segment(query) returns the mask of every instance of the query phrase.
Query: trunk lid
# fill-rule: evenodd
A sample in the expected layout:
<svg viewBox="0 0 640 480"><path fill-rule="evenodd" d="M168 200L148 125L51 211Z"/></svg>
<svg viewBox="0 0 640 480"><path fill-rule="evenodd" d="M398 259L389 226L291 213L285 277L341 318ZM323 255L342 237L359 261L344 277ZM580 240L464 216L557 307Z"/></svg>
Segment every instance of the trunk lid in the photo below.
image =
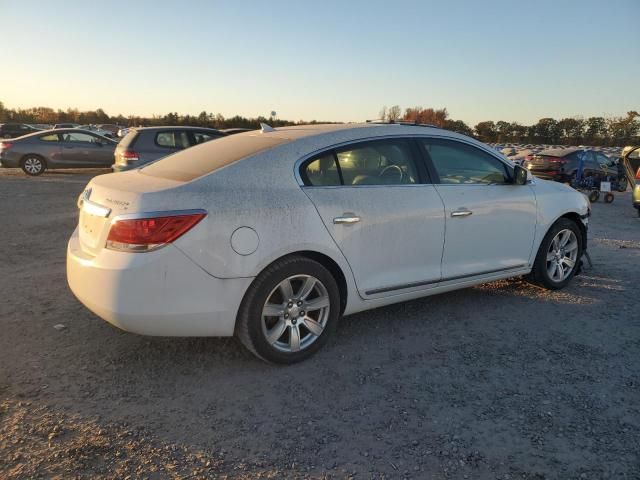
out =
<svg viewBox="0 0 640 480"><path fill-rule="evenodd" d="M80 210L78 228L80 244L83 251L90 255L95 256L104 248L112 220L119 215L143 212L167 208L169 202L160 200L160 193L180 186L184 183L165 179L144 177L135 171L121 173L101 175L92 179L83 192L78 200L78 205Z"/></svg>

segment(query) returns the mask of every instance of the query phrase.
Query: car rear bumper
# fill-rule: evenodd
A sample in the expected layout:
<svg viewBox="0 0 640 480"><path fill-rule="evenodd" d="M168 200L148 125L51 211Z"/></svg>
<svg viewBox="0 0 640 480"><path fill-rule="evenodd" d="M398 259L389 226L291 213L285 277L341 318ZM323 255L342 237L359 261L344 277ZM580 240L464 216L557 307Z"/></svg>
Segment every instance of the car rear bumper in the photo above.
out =
<svg viewBox="0 0 640 480"><path fill-rule="evenodd" d="M636 185L634 188L632 196L632 200L634 207L640 209L640 185Z"/></svg>
<svg viewBox="0 0 640 480"><path fill-rule="evenodd" d="M253 278L219 279L206 273L176 247L172 245L148 253L131 253L103 250L96 256L89 255L81 249L77 228L68 243L67 256L67 280L74 295L88 308L97 315L113 325L130 332L155 336L233 336L238 307Z"/></svg>

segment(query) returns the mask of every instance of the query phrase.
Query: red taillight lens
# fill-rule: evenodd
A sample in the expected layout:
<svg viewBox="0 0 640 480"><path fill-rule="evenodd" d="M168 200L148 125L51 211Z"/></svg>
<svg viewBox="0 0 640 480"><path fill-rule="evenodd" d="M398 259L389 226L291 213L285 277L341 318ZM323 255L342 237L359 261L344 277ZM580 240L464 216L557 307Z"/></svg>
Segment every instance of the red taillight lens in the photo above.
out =
<svg viewBox="0 0 640 480"><path fill-rule="evenodd" d="M640 180L640 169L639 167L636 173L635 178L636 180Z"/></svg>
<svg viewBox="0 0 640 480"><path fill-rule="evenodd" d="M5 150L7 150L13 146L13 143L9 142L0 142L0 151Z"/></svg>
<svg viewBox="0 0 640 480"><path fill-rule="evenodd" d="M204 218L205 213L160 216L148 218L118 220L111 225L106 244L106 248L113 250L136 252L150 251L172 242L184 234Z"/></svg>
<svg viewBox="0 0 640 480"><path fill-rule="evenodd" d="M126 150L122 152L121 151L120 155L122 159L128 162L132 162L140 160L139 159L139 157L137 153L131 150Z"/></svg>
<svg viewBox="0 0 640 480"><path fill-rule="evenodd" d="M562 165L566 163L566 160L562 159L564 158L552 157L543 157L547 159L550 164L558 165Z"/></svg>

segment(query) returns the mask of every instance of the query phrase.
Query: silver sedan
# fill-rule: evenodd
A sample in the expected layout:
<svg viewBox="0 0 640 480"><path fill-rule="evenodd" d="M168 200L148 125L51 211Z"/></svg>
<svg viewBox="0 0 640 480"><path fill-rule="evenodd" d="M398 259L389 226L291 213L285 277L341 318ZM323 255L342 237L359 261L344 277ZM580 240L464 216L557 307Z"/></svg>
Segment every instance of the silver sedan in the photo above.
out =
<svg viewBox="0 0 640 480"><path fill-rule="evenodd" d="M56 129L31 134L13 139L3 140L0 144L0 165L9 168L21 168L26 174L34 176L40 175L47 169L70 168L105 168L110 166L113 160L114 152L117 142L92 132L79 129Z"/></svg>

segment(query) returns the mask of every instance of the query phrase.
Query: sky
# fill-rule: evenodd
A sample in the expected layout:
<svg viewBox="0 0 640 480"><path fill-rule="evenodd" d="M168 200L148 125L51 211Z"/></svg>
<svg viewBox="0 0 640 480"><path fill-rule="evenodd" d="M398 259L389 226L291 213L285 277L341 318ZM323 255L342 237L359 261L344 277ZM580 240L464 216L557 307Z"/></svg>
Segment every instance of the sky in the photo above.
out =
<svg viewBox="0 0 640 480"><path fill-rule="evenodd" d="M210 0L102 2L0 0L1 35L0 48L0 99L9 109L42 106L88 110L103 108L109 115L163 115L171 111L198 115L201 111L253 117L276 111L279 118L293 120L361 121L376 118L382 106L447 108L451 117L473 125L482 120L505 120L531 124L543 117L594 116L620 116L631 110L640 110L640 0L575 1L565 0L526 2L500 1L433 1L323 0L219 2Z"/></svg>

